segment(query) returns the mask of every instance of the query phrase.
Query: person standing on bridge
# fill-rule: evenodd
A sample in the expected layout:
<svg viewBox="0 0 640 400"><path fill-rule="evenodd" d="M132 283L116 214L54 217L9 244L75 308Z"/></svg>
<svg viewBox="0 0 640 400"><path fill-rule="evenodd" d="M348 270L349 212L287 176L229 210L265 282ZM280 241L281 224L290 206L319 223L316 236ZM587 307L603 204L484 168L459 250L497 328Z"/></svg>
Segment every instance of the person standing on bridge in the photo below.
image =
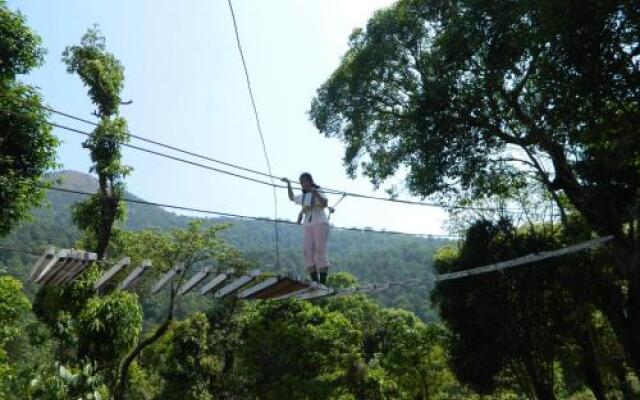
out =
<svg viewBox="0 0 640 400"><path fill-rule="evenodd" d="M303 243L303 255L305 266L310 274L312 280L322 284L326 284L329 266L329 260L327 254L327 244L329 232L329 225L327 216L325 210L328 206L328 201L325 195L321 192L320 188L314 181L310 173L301 173L299 180L302 188L302 193L298 195L294 195L291 183L286 177L281 180L287 183L289 199L297 204L303 207L298 219L298 223L302 223L304 228Z"/></svg>

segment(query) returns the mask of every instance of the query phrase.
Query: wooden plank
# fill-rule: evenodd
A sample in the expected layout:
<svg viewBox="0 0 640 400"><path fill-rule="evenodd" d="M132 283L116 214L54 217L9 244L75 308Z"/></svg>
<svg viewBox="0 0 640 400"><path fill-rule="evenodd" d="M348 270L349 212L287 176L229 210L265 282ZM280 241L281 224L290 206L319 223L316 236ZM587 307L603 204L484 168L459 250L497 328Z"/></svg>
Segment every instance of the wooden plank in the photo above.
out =
<svg viewBox="0 0 640 400"><path fill-rule="evenodd" d="M70 250L68 253L67 257L61 258L58 261L48 272L41 280L41 284L51 285L61 273L64 273L66 268L67 268L75 262L74 251Z"/></svg>
<svg viewBox="0 0 640 400"><path fill-rule="evenodd" d="M252 296L259 292L274 286L281 282L280 277L270 277L259 283L242 291L238 294L238 298L244 299L255 298Z"/></svg>
<svg viewBox="0 0 640 400"><path fill-rule="evenodd" d="M60 249L56 254L42 269L38 276L35 280L36 283L43 283L48 275L55 270L56 266L60 261L65 262L68 255L70 251L67 249Z"/></svg>
<svg viewBox="0 0 640 400"><path fill-rule="evenodd" d="M178 295L182 295L186 294L205 279L209 275L211 271L211 267L207 266L198 272L182 285L181 286L178 292Z"/></svg>
<svg viewBox="0 0 640 400"><path fill-rule="evenodd" d="M334 289L329 288L325 286L320 287L316 287L304 292L293 296L293 298L304 300L308 300L317 299L330 296L334 294Z"/></svg>
<svg viewBox="0 0 640 400"><path fill-rule="evenodd" d="M49 281L49 284L64 284L73 280L72 278L78 275L89 263L97 258L96 254L78 250L71 250L70 256L73 260L71 261L63 267L61 267L55 277Z"/></svg>
<svg viewBox="0 0 640 400"><path fill-rule="evenodd" d="M289 276L277 276L279 277L272 278L260 284L247 289L239 294L239 298L250 299L273 299L289 293L298 291L303 289L309 287L309 284Z"/></svg>
<svg viewBox="0 0 640 400"><path fill-rule="evenodd" d="M56 250L54 246L48 246L45 250L42 256L37 260L32 269L29 275L29 280L33 281L37 277L39 276L43 269L48 263L50 261L56 256Z"/></svg>
<svg viewBox="0 0 640 400"><path fill-rule="evenodd" d="M61 283L65 284L73 282L77 278L82 274L87 267L97 260L97 253L83 252L84 253L82 262L79 266L69 273L65 280Z"/></svg>
<svg viewBox="0 0 640 400"><path fill-rule="evenodd" d="M314 290L314 287L308 287L297 291L295 291L278 296L271 298L274 300L284 300L286 299L293 298L298 295Z"/></svg>
<svg viewBox="0 0 640 400"><path fill-rule="evenodd" d="M215 298L222 298L233 294L248 284L256 278L260 274L260 270L254 270L249 272L249 273L238 278L234 281L225 286L215 293Z"/></svg>
<svg viewBox="0 0 640 400"><path fill-rule="evenodd" d="M62 258L66 258L68 251L67 249L61 249L56 252L55 256L44 263L42 267L37 274L35 274L33 281L39 284L47 273L48 274L51 269L54 268L56 263Z"/></svg>
<svg viewBox="0 0 640 400"><path fill-rule="evenodd" d="M304 289L310 287L310 282L306 281L286 279L282 286L273 288L273 292L266 292L261 294L259 298L268 299L276 298L290 293L294 293Z"/></svg>
<svg viewBox="0 0 640 400"><path fill-rule="evenodd" d="M297 296L307 293L312 292L320 288L324 288L319 283L312 281L303 282L307 285L306 287L296 291L292 291L278 296L273 297L274 300L282 300L290 298L294 298Z"/></svg>
<svg viewBox="0 0 640 400"><path fill-rule="evenodd" d="M84 262L83 255L73 249L67 262L59 267L54 276L49 279L48 284L54 285L58 285L68 278L68 277L74 271L82 266Z"/></svg>
<svg viewBox="0 0 640 400"><path fill-rule="evenodd" d="M108 283L113 279L114 279L117 274L129 265L130 265L131 261L130 257L124 257L103 274L100 278L94 285L94 290L99 291Z"/></svg>
<svg viewBox="0 0 640 400"><path fill-rule="evenodd" d="M224 282L224 281L235 271L231 270L226 272L221 273L216 276L200 289L200 294L205 295L216 289L221 286Z"/></svg>
<svg viewBox="0 0 640 400"><path fill-rule="evenodd" d="M164 274L162 278L152 287L152 293L156 293L160 291L165 285L175 278L175 276L184 271L184 267L181 265L177 265Z"/></svg>
<svg viewBox="0 0 640 400"><path fill-rule="evenodd" d="M142 261L141 265L135 268L123 281L120 286L121 290L125 290L134 285L144 272L152 266L151 260L146 259Z"/></svg>

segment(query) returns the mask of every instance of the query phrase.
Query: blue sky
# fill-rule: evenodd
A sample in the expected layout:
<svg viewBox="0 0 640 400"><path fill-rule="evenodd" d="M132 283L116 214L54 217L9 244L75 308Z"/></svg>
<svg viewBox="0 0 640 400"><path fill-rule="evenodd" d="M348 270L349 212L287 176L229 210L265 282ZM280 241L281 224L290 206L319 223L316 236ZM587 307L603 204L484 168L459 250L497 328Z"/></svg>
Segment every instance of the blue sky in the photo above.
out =
<svg viewBox="0 0 640 400"><path fill-rule="evenodd" d="M107 40L107 47L124 63L126 79L123 98L134 103L121 108L132 133L259 170L267 170L254 120L226 0L154 1L8 0L9 7L26 15L30 26L40 34L48 51L45 64L23 79L40 88L48 104L55 108L89 118L93 108L78 77L67 73L59 58L65 46L77 43L87 28L98 22ZM320 135L308 119L307 111L315 91L338 65L352 30L365 24L374 11L393 3L387 0L234 0L234 6L273 171L276 175L296 178L302 170L311 172L320 185L363 193L376 193L366 178L348 179L342 163L343 144ZM147 200L256 216L273 216L273 198L270 188L127 149L124 153L125 162L135 168L127 182L129 190ZM331 219L336 225L365 227L421 233L442 233L446 214L439 209L346 198ZM82 137L57 129L56 134L64 141L59 150L59 161L64 168L87 172L90 164L88 153L81 147ZM279 191L279 213L282 218L296 219L298 208L287 200L285 191ZM58 121L85 130L91 127L54 117Z"/></svg>

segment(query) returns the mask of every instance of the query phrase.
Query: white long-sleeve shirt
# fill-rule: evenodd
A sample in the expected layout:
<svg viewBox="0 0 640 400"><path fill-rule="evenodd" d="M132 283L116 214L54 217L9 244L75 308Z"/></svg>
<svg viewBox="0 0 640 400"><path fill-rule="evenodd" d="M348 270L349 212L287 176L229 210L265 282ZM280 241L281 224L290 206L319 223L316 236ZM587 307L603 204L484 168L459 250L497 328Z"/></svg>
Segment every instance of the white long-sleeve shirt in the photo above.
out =
<svg viewBox="0 0 640 400"><path fill-rule="evenodd" d="M319 190L316 193L316 197L315 205L312 205L313 192L309 192L294 196L294 201L295 203L304 207L312 207L310 211L306 211L304 214L303 223L306 224L310 224L327 223L328 219L325 211L325 207L321 207L318 205L320 199L326 200L326 195Z"/></svg>

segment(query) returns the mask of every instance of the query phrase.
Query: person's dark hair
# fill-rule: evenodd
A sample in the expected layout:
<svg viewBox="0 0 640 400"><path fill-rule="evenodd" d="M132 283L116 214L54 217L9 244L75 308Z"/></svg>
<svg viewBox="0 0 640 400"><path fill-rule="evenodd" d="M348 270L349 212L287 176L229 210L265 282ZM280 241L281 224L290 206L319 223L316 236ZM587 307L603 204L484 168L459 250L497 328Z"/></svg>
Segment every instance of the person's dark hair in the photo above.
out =
<svg viewBox="0 0 640 400"><path fill-rule="evenodd" d="M299 180L301 181L304 179L309 181L314 188L319 189L320 187L315 183L311 174L307 172L304 172L300 175Z"/></svg>

